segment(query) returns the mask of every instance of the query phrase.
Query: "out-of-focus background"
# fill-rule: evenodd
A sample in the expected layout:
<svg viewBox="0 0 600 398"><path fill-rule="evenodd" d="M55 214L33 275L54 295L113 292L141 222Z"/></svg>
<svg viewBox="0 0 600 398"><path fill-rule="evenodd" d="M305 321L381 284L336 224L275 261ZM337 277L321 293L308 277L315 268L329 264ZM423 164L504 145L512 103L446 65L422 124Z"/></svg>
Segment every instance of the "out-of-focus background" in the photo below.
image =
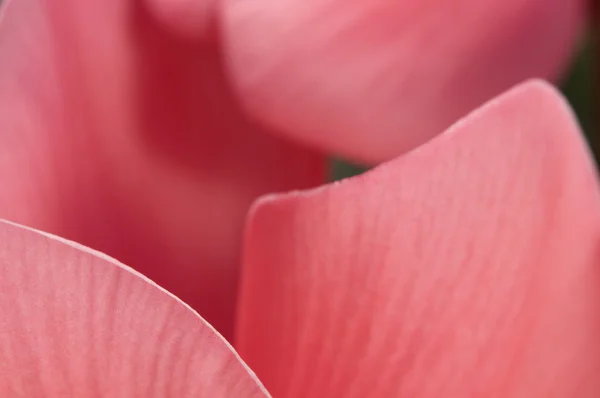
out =
<svg viewBox="0 0 600 398"><path fill-rule="evenodd" d="M596 81L595 72L599 70L596 66L595 51L595 45L590 37L583 39L577 54L573 61L572 66L559 86L575 111L598 163L600 163L600 129L599 117L600 105L597 101L597 93L600 89ZM345 161L341 159L333 159L330 176L332 180L340 179L361 173L365 168Z"/></svg>

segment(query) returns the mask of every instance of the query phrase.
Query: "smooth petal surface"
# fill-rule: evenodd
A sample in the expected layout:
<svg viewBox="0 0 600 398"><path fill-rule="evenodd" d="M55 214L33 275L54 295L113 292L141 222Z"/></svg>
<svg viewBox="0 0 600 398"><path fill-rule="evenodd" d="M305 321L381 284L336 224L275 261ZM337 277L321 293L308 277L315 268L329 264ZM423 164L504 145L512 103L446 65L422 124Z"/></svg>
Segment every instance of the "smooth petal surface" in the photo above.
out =
<svg viewBox="0 0 600 398"><path fill-rule="evenodd" d="M108 254L134 267L187 302L228 337L232 327L243 220L252 200L263 193L316 185L325 178L322 157L277 140L243 119L228 91L215 38L209 35L190 40L164 29L147 11L144 3L131 0L82 1L78 0L9 0L3 7L0 34L0 216L69 238Z"/></svg>
<svg viewBox="0 0 600 398"><path fill-rule="evenodd" d="M130 269L105 256L56 237L0 221L0 396L5 397L215 397L268 397L267 393L224 340L203 320L180 301Z"/></svg>
<svg viewBox="0 0 600 398"><path fill-rule="evenodd" d="M557 78L566 65L582 22L585 0L513 0L491 1L469 0L224 0L225 40L229 63L239 93L254 116L303 142L364 162L387 160L424 142L485 101L527 78L536 77Z"/></svg>
<svg viewBox="0 0 600 398"><path fill-rule="evenodd" d="M148 7L150 12L167 28L171 29L175 32L190 38L196 37L210 32L211 26L216 16L215 11L217 4L217 0L144 0Z"/></svg>
<svg viewBox="0 0 600 398"><path fill-rule="evenodd" d="M543 83L533 81L511 91L467 117L441 136L413 152L358 177L309 192L264 198L255 206L247 229L237 350L275 397L416 398L458 397L519 398L576 397L591 398L600 396L600 201L593 164L570 111L554 89Z"/></svg>

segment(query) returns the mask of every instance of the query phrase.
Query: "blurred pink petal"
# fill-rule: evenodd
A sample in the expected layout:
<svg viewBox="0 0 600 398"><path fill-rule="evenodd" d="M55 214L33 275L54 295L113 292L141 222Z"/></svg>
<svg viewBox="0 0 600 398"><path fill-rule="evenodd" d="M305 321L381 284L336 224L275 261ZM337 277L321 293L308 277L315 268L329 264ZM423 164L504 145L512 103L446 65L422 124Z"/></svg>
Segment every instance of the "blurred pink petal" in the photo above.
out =
<svg viewBox="0 0 600 398"><path fill-rule="evenodd" d="M272 138L241 118L223 77L215 38L200 37L190 40L173 36L153 20L138 1L11 0L3 6L0 40L0 217L45 230L98 249L134 267L191 305L224 334L229 336L232 326L243 219L252 200L265 192L313 186L324 179L322 157Z"/></svg>
<svg viewBox="0 0 600 398"><path fill-rule="evenodd" d="M557 78L563 70L574 47L583 17L584 0L507 0L497 1L463 0L224 0L224 29L228 59L239 93L254 116L303 142L365 162L376 162L389 159L424 142L482 103L522 80L532 77Z"/></svg>
<svg viewBox="0 0 600 398"><path fill-rule="evenodd" d="M211 27L217 17L216 8L218 5L218 0L140 0L145 2L148 7L150 12L167 28L171 29L175 32L191 38L204 34L210 31Z"/></svg>
<svg viewBox="0 0 600 398"><path fill-rule="evenodd" d="M439 137L419 149L359 177L316 190L262 199L252 212L246 238L237 349L275 397L415 398L454 397L567 397L592 398L600 396L600 274L599 264L600 204L594 167L572 115L557 93L543 82L529 82L509 92L468 116Z"/></svg>
<svg viewBox="0 0 600 398"><path fill-rule="evenodd" d="M269 396L227 343L201 318L180 301L130 269L103 255L57 237L0 221L0 334L0 396L5 397L221 397L265 397Z"/></svg>

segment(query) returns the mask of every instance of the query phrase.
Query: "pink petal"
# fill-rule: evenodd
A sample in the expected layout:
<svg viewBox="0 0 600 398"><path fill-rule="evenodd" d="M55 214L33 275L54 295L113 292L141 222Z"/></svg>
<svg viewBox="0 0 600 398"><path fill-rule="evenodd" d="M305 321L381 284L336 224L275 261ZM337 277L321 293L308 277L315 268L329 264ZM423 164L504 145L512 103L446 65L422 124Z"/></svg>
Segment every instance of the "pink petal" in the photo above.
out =
<svg viewBox="0 0 600 398"><path fill-rule="evenodd" d="M571 113L555 91L542 82L530 82L518 87L465 118L441 136L417 150L356 178L313 191L264 198L253 210L247 230L237 349L275 397L414 398L461 397L568 397L591 398L600 396L600 246L600 200L592 162Z"/></svg>
<svg viewBox="0 0 600 398"><path fill-rule="evenodd" d="M182 302L130 269L103 255L57 237L0 221L0 334L0 397L11 397L267 397L265 390L228 345L207 323Z"/></svg>
<svg viewBox="0 0 600 398"><path fill-rule="evenodd" d="M463 115L513 85L529 77L557 78L566 65L582 21L585 0L512 0L492 1L468 0L224 0L225 35L229 64L239 93L254 116L303 142L362 161L373 162L390 159L438 134Z"/></svg>
<svg viewBox="0 0 600 398"><path fill-rule="evenodd" d="M211 24L215 24L215 11L217 4L217 0L144 0L149 9L159 21L165 24L165 27L172 29L175 32L192 38L201 35L206 34L211 28Z"/></svg>
<svg viewBox="0 0 600 398"><path fill-rule="evenodd" d="M0 217L45 230L98 249L133 266L190 304L226 336L232 327L243 220L252 200L267 192L313 186L324 180L323 157L277 140L245 121L239 113L223 77L215 39L183 39L171 35L152 19L137 1L14 0L4 4L0 36Z"/></svg>

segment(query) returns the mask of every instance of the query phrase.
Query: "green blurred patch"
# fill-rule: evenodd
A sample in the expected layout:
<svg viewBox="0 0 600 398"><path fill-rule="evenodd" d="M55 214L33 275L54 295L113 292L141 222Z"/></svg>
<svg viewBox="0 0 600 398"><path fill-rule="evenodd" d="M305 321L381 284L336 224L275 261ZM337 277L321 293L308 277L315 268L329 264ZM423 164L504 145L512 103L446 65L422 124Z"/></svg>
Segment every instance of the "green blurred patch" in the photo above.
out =
<svg viewBox="0 0 600 398"><path fill-rule="evenodd" d="M570 72L561 86L562 91L575 111L593 151L597 161L600 159L600 133L598 127L598 113L597 111L600 107L597 101L597 92L600 88L595 79L595 71L599 70L596 66L595 53L593 44L591 40L586 40L574 62ZM330 176L332 180L342 179L362 173L366 168L346 161L342 159L337 158L331 160Z"/></svg>
<svg viewBox="0 0 600 398"><path fill-rule="evenodd" d="M575 112L585 133L589 143L593 151L597 161L600 157L600 135L598 129L598 111L597 92L600 87L597 83L595 73L598 69L596 65L594 46L592 40L588 40L583 44L579 55L576 59L569 75L565 80L562 86L562 90Z"/></svg>
<svg viewBox="0 0 600 398"><path fill-rule="evenodd" d="M335 158L330 160L330 180L337 180L349 177L360 174L368 169L365 167L351 163L339 158Z"/></svg>

